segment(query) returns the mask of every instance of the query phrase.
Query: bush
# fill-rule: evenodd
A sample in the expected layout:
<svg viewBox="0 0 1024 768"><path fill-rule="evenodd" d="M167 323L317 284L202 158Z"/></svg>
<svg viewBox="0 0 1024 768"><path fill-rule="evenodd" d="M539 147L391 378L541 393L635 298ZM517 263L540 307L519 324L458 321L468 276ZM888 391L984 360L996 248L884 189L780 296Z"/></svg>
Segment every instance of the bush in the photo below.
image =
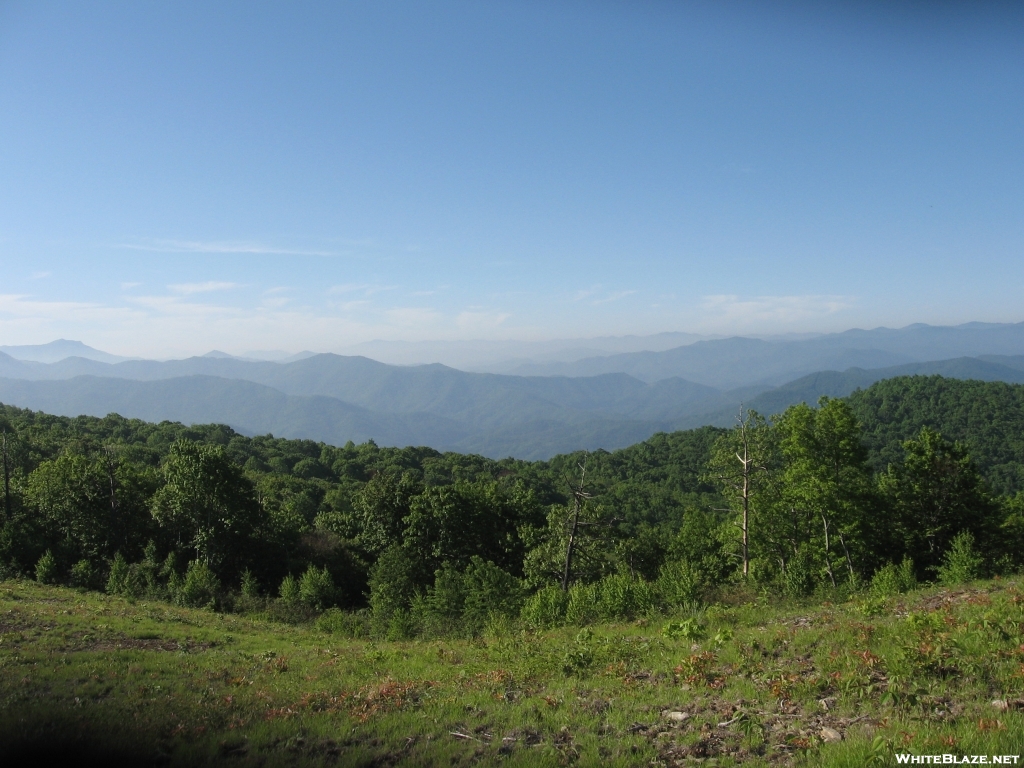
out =
<svg viewBox="0 0 1024 768"><path fill-rule="evenodd" d="M96 573L93 564L87 559L82 559L73 565L70 572L70 582L71 586L81 589L88 589L93 587L96 579Z"/></svg>
<svg viewBox="0 0 1024 768"><path fill-rule="evenodd" d="M691 606L696 603L702 602L704 597L706 578L699 567L686 560L680 560L666 563L662 566L657 583L657 591L662 603L670 610Z"/></svg>
<svg viewBox="0 0 1024 768"><path fill-rule="evenodd" d="M162 564L158 573L158 578L164 585L163 592L165 595L172 596L181 588L182 578L178 568L176 552L171 551L167 556Z"/></svg>
<svg viewBox="0 0 1024 768"><path fill-rule="evenodd" d="M498 615L508 618L518 615L523 605L524 593L522 582L490 561L484 562L481 557L473 556L464 574L463 581L465 596L461 618L465 631L473 635L479 634L489 622L493 622Z"/></svg>
<svg viewBox="0 0 1024 768"><path fill-rule="evenodd" d="M252 571L247 568L242 571L242 597L259 597L259 584L254 576Z"/></svg>
<svg viewBox="0 0 1024 768"><path fill-rule="evenodd" d="M354 612L345 612L337 608L329 608L316 619L314 625L319 631L348 638L364 638L369 636L371 631L370 613L365 610Z"/></svg>
<svg viewBox="0 0 1024 768"><path fill-rule="evenodd" d="M335 591L333 581L326 566L320 569L310 564L299 583L299 598L302 603L316 610L322 610L330 606L334 601L334 595Z"/></svg>
<svg viewBox="0 0 1024 768"><path fill-rule="evenodd" d="M158 557L156 544L151 540L145 548L142 561L132 566L133 577L138 581L139 593L151 598L166 599L168 593L162 575L162 566Z"/></svg>
<svg viewBox="0 0 1024 768"><path fill-rule="evenodd" d="M298 581L290 574L283 579L279 588L279 593L281 601L286 604L298 604L300 601L300 586Z"/></svg>
<svg viewBox="0 0 1024 768"><path fill-rule="evenodd" d="M130 575L130 567L121 553L117 552L111 564L109 575L106 586L106 593L113 595L127 595L129 591Z"/></svg>
<svg viewBox="0 0 1024 768"><path fill-rule="evenodd" d="M984 559L974 548L975 541L973 535L967 531L963 531L954 538L949 548L943 557L943 561L937 570L938 579L941 584L949 586L960 584L980 578L983 574Z"/></svg>
<svg viewBox="0 0 1024 768"><path fill-rule="evenodd" d="M649 582L643 579L635 579L624 573L606 577L596 583L597 601L596 599L598 617L606 621L627 620L650 613L656 602L656 588Z"/></svg>
<svg viewBox="0 0 1024 768"><path fill-rule="evenodd" d="M909 558L905 558L899 566L889 563L877 571L872 578L870 589L871 593L878 597L890 597L913 590L918 586L914 570L913 561Z"/></svg>
<svg viewBox="0 0 1024 768"><path fill-rule="evenodd" d="M552 585L543 588L526 600L521 612L521 618L532 627L544 628L567 624L583 626L599 621L627 620L649 613L656 607L658 591L655 585L642 579L637 579L625 574L615 574L590 584L578 583L571 586L567 593L562 592L558 586Z"/></svg>
<svg viewBox="0 0 1024 768"><path fill-rule="evenodd" d="M690 618L682 621L671 621L666 623L662 630L662 634L666 639L675 640L682 639L690 641L702 640L706 633L706 627L695 618Z"/></svg>
<svg viewBox="0 0 1024 768"><path fill-rule="evenodd" d="M439 636L449 634L460 634L460 619L464 608L466 596L466 586L464 574L458 572L451 563L445 563L435 574L434 584L427 591L425 596L415 598L412 602L412 613L420 632L430 636Z"/></svg>
<svg viewBox="0 0 1024 768"><path fill-rule="evenodd" d="M369 581L370 591L370 605L372 613L375 634L382 636L393 636L396 630L392 625L392 619L399 613L406 614L394 624L405 632L410 625L409 607L418 590L417 565L401 547L394 545L385 550L371 569Z"/></svg>
<svg viewBox="0 0 1024 768"><path fill-rule="evenodd" d="M183 606L192 607L215 608L220 585L216 576L206 563L199 561L191 561L187 569L185 576L174 597L176 603Z"/></svg>
<svg viewBox="0 0 1024 768"><path fill-rule="evenodd" d="M523 603L523 589L521 581L494 564L474 555L465 570L459 573L451 563L446 563L436 571L434 583L427 591L426 595L412 600L412 614L422 633L435 636L445 635L478 636L491 619L500 616L508 618L518 615Z"/></svg>
<svg viewBox="0 0 1024 768"><path fill-rule="evenodd" d="M557 626L564 623L569 596L556 585L550 585L540 589L527 599L521 611L521 618L530 626L541 629Z"/></svg>
<svg viewBox="0 0 1024 768"><path fill-rule="evenodd" d="M599 596L596 584L576 583L569 588L565 612L565 620L569 625L584 626L595 622L599 617Z"/></svg>
<svg viewBox="0 0 1024 768"><path fill-rule="evenodd" d="M806 552L802 551L797 555L790 559L781 578L782 592L789 597L805 597L813 593L816 579L812 563Z"/></svg>
<svg viewBox="0 0 1024 768"><path fill-rule="evenodd" d="M566 652L563 657L563 671L566 675L581 674L590 669L594 662L595 655L591 643L593 636L592 632L585 628L576 637L573 644Z"/></svg>
<svg viewBox="0 0 1024 768"><path fill-rule="evenodd" d="M384 638L389 641L398 641L410 639L418 633L419 627L415 617L411 611L402 609L395 612L391 615L384 632Z"/></svg>
<svg viewBox="0 0 1024 768"><path fill-rule="evenodd" d="M37 563L35 570L37 582L44 584L53 584L57 583L59 577L56 559L50 550L46 550Z"/></svg>

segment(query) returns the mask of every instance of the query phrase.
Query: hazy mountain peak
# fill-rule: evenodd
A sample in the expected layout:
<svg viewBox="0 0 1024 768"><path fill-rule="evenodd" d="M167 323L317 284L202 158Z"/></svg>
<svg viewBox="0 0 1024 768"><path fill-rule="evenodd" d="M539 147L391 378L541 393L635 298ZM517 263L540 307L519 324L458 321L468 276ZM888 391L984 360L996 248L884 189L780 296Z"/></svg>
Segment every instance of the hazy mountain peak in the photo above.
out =
<svg viewBox="0 0 1024 768"><path fill-rule="evenodd" d="M130 359L126 357L114 355L91 347L78 340L57 339L49 343L37 345L18 345L0 346L0 350L16 360L52 363L71 357L78 357L108 363L114 363Z"/></svg>

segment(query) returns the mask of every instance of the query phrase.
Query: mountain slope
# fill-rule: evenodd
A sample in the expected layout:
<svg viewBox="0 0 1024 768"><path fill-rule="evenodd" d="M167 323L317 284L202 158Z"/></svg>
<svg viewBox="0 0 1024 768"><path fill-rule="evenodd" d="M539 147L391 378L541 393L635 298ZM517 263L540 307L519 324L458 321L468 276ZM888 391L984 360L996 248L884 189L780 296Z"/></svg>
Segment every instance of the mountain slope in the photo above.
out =
<svg viewBox="0 0 1024 768"><path fill-rule="evenodd" d="M525 375L589 376L613 372L623 372L649 383L672 377L679 377L715 388L728 389L754 384L777 385L814 371L825 369L844 369L852 367L877 368L912 361L908 357L896 353L871 349L820 348L812 345L813 341L775 342L739 337L727 339L703 341L668 351L631 353L581 360L574 363L543 366L522 366L515 372Z"/></svg>
<svg viewBox="0 0 1024 768"><path fill-rule="evenodd" d="M1024 383L1024 371L975 358L958 358L949 360L914 363L882 369L865 370L860 368L852 368L845 371L822 371L801 378L744 400L743 406L765 415L780 413L790 406L802 402L814 405L821 396L845 397L860 389L867 388L876 382L897 377L938 375L951 379ZM737 410L733 408L707 415L707 423L719 426L729 426L735 422Z"/></svg>
<svg viewBox="0 0 1024 768"><path fill-rule="evenodd" d="M129 359L92 348L79 341L60 339L41 345L22 345L0 346L0 353L4 353L15 359L45 363L53 363L69 357L75 356L110 363L114 363Z"/></svg>
<svg viewBox="0 0 1024 768"><path fill-rule="evenodd" d="M528 416L492 429L477 424L427 413L381 413L325 396L293 396L256 383L199 375L152 381L137 381L86 376L56 381L31 381L0 378L0 402L59 415L105 415L109 413L151 421L179 421L186 424L224 423L245 434L273 434L283 437L312 439L338 445L372 439L382 446L428 445L439 449L475 452L497 458L511 455L532 459L584 448L617 448L629 445L672 426L668 421L630 419L562 410L546 418Z"/></svg>
<svg viewBox="0 0 1024 768"><path fill-rule="evenodd" d="M795 341L754 339L741 337L704 341L662 352L643 352L589 358L566 364L520 366L514 372L524 375L557 375L576 376L623 371L646 382L674 376L726 390L757 383L775 385L821 370L845 370L852 367L869 369L889 367L905 363L984 355L1024 356L1024 323L1012 324L969 323L961 326L942 327L919 324L897 329L852 330Z"/></svg>

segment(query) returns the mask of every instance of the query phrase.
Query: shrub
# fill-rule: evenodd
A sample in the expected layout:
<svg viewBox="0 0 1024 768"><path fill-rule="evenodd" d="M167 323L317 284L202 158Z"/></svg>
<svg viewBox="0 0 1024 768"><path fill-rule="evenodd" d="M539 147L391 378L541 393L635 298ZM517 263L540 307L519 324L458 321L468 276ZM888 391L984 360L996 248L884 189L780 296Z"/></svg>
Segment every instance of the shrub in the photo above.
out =
<svg viewBox="0 0 1024 768"><path fill-rule="evenodd" d="M518 579L493 563L474 555L464 574L463 583L465 594L461 619L466 632L474 635L479 634L489 622L494 620L496 616L510 617L518 615L523 605L524 593L522 582Z"/></svg>
<svg viewBox="0 0 1024 768"><path fill-rule="evenodd" d="M596 583L597 611L599 618L608 621L627 620L649 613L655 606L656 588L644 579L635 579L626 574L616 574L604 578Z"/></svg>
<svg viewBox="0 0 1024 768"><path fill-rule="evenodd" d="M191 561L188 567L184 578L173 599L177 604L189 607L200 607L213 609L216 605L217 594L220 588L219 582L215 574L205 562L197 561Z"/></svg>
<svg viewBox="0 0 1024 768"><path fill-rule="evenodd" d="M955 537L951 543L950 547L944 555L942 564L938 567L937 572L939 582L944 585L952 585L961 584L981 577L985 559L974 548L975 541L973 535L967 531L963 531Z"/></svg>
<svg viewBox="0 0 1024 768"><path fill-rule="evenodd" d="M35 570L37 581L43 584L55 584L58 580L58 566L55 558L49 548L40 558L37 563Z"/></svg>
<svg viewBox="0 0 1024 768"><path fill-rule="evenodd" d="M583 626L595 622L599 617L599 593L595 584L576 583L569 588L565 612L565 620L568 624Z"/></svg>
<svg viewBox="0 0 1024 768"><path fill-rule="evenodd" d="M177 562L177 554L172 550L167 556L162 564L158 573L158 578L164 585L163 591L166 595L173 596L181 587L182 579Z"/></svg>
<svg viewBox="0 0 1024 768"><path fill-rule="evenodd" d="M327 567L319 569L311 564L302 576L299 583L299 598L302 603L316 610L322 610L330 606L334 600L334 584Z"/></svg>
<svg viewBox="0 0 1024 768"><path fill-rule="evenodd" d="M242 596L246 598L255 598L259 597L259 585L255 577L250 570L246 569L241 576L241 580L240 591Z"/></svg>
<svg viewBox="0 0 1024 768"><path fill-rule="evenodd" d="M805 597L814 591L815 583L815 576L813 566L809 557L806 552L802 551L797 555L790 559L781 578L783 593L789 597Z"/></svg>
<svg viewBox="0 0 1024 768"><path fill-rule="evenodd" d="M95 569L92 563L87 559L82 559L73 565L70 572L70 582L71 586L81 589L88 589L94 586L96 575Z"/></svg>
<svg viewBox="0 0 1024 768"><path fill-rule="evenodd" d="M451 563L445 563L435 573L434 584L428 588L426 595L413 600L412 605L412 612L421 631L428 635L437 636L448 634L460 634L460 620L466 600L466 580L464 574L458 572Z"/></svg>
<svg viewBox="0 0 1024 768"><path fill-rule="evenodd" d="M564 623L569 596L556 585L550 585L540 589L527 599L521 611L521 617L528 624L536 628L550 628Z"/></svg>
<svg viewBox="0 0 1024 768"><path fill-rule="evenodd" d="M870 592L877 597L890 597L910 591L918 586L914 572L913 561L909 558L905 558L899 566L889 563L878 570L871 579Z"/></svg>
<svg viewBox="0 0 1024 768"><path fill-rule="evenodd" d="M566 675L579 674L586 672L593 665L595 655L591 643L594 634L586 628L576 635L573 645L566 652L563 657L563 670Z"/></svg>
<svg viewBox="0 0 1024 768"><path fill-rule="evenodd" d="M662 630L662 634L666 639L675 640L682 639L690 641L696 641L702 639L705 635L705 626L693 618L681 621L671 621L666 623Z"/></svg>
<svg viewBox="0 0 1024 768"><path fill-rule="evenodd" d="M370 636L371 625L369 612L364 610L353 612L345 612L337 608L329 608L316 618L314 625L319 631L348 638L361 638Z"/></svg>
<svg viewBox="0 0 1024 768"><path fill-rule="evenodd" d="M290 574L283 579L279 588L280 600L286 604L296 604L300 602L300 589L299 582Z"/></svg>
<svg viewBox="0 0 1024 768"><path fill-rule="evenodd" d="M670 610L692 605L703 601L706 580L700 568L685 559L666 563L662 566L657 583L658 594L663 604Z"/></svg>
<svg viewBox="0 0 1024 768"><path fill-rule="evenodd" d="M398 641L410 639L417 634L419 627L415 617L411 611L402 609L395 612L390 616L384 632L385 639L389 641Z"/></svg>
<svg viewBox="0 0 1024 768"><path fill-rule="evenodd" d="M130 567L121 553L117 552L111 564L108 578L106 586L106 593L113 595L125 595L129 593L130 573Z"/></svg>
<svg viewBox="0 0 1024 768"><path fill-rule="evenodd" d="M393 634L391 626L393 617L402 611L407 614L413 598L417 593L417 565L401 547L394 545L385 550L371 569L369 581L370 591L370 606L372 611L375 634L385 636ZM409 623L409 615L399 621L397 626L407 627Z"/></svg>

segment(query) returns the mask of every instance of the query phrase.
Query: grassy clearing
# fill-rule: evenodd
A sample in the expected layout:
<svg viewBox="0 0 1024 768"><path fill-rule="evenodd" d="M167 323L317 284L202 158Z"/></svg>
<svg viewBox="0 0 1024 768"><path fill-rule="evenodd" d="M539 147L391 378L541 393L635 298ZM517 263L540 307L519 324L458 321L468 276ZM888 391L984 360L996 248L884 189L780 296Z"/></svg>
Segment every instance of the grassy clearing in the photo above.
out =
<svg viewBox="0 0 1024 768"><path fill-rule="evenodd" d="M1018 580L1002 580L949 589L926 589L886 601L862 597L841 605L759 604L714 607L694 616L655 620L535 633L510 630L474 641L373 642L340 638L306 626L295 626L15 581L0 584L0 758L52 756L134 763L262 765L657 765L895 765L895 753L1018 754L1024 750L1024 593Z"/></svg>

